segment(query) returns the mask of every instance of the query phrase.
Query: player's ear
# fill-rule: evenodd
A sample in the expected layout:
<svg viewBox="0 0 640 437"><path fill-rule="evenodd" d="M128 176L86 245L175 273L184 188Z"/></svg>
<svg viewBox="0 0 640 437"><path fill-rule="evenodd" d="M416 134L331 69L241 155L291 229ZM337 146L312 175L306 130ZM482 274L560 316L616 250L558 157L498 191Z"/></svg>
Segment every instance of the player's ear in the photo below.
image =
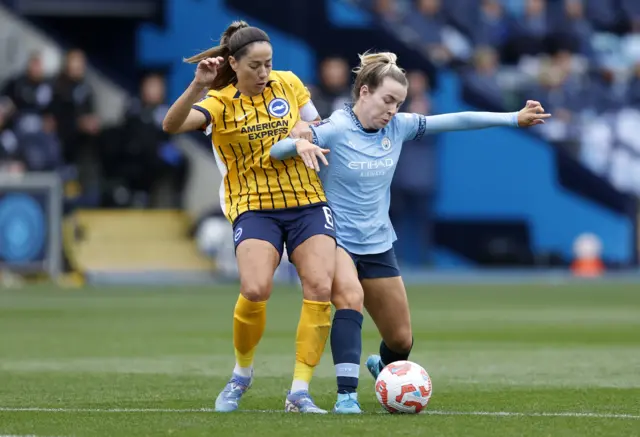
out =
<svg viewBox="0 0 640 437"><path fill-rule="evenodd" d="M363 85L360 89L360 96L365 96L369 94L371 94L370 93L369 89L367 85Z"/></svg>
<svg viewBox="0 0 640 437"><path fill-rule="evenodd" d="M238 67L238 62L233 56L229 56L228 59L229 64L234 71L237 72L239 65Z"/></svg>

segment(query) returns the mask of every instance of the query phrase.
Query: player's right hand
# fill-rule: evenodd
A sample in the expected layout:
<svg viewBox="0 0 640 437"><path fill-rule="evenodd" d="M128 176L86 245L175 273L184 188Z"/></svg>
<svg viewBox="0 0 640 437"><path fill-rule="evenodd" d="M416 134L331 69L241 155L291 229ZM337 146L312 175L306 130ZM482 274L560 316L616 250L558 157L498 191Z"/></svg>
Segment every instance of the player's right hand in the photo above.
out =
<svg viewBox="0 0 640 437"><path fill-rule="evenodd" d="M551 117L551 114L546 113L540 102L532 100L528 100L525 107L519 111L518 116L518 123L519 127L530 127L545 123L545 120Z"/></svg>
<svg viewBox="0 0 640 437"><path fill-rule="evenodd" d="M195 82L200 86L206 87L210 87L217 76L218 70L224 62L224 58L220 57L213 58L208 58L204 59L198 63L195 74Z"/></svg>
<svg viewBox="0 0 640 437"><path fill-rule="evenodd" d="M296 149L298 154L302 159L305 165L312 170L320 171L318 159L325 165L330 165L324 155L331 152L327 149L320 148L319 146L315 145L304 139L298 139L296 142Z"/></svg>

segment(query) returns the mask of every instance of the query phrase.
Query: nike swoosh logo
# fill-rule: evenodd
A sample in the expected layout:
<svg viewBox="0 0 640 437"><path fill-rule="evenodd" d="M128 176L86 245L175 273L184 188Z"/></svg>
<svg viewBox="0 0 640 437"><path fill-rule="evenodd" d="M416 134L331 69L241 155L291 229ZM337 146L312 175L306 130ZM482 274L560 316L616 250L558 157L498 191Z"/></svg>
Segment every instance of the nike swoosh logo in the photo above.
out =
<svg viewBox="0 0 640 437"><path fill-rule="evenodd" d="M236 121L241 121L248 116L248 112L247 114L245 114L241 116L236 118Z"/></svg>

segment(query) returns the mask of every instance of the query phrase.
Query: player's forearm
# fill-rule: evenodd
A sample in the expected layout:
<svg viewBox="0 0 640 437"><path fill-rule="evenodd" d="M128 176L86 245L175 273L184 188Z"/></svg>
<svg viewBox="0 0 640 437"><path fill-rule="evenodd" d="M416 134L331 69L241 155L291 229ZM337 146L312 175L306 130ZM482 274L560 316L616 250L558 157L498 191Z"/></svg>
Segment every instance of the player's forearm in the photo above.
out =
<svg viewBox="0 0 640 437"><path fill-rule="evenodd" d="M296 140L292 138L286 138L280 141L279 141L271 148L270 155L273 159L282 160L296 156L297 156Z"/></svg>
<svg viewBox="0 0 640 437"><path fill-rule="evenodd" d="M493 127L518 127L518 112L506 113L480 112L461 112L457 113L445 114L426 117L426 129L427 133L435 133L449 131L468 130L481 129Z"/></svg>
<svg viewBox="0 0 640 437"><path fill-rule="evenodd" d="M183 93L174 103L169 109L163 121L163 131L170 133L175 133L180 129L186 120L191 110L193 105L199 101L207 91L204 87L197 85L193 81Z"/></svg>

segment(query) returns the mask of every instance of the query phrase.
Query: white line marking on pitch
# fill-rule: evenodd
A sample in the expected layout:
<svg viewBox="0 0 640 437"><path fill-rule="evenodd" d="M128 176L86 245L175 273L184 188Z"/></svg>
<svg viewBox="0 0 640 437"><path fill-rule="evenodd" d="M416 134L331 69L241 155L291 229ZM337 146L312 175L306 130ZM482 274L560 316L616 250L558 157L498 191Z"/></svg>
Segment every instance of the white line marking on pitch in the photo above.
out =
<svg viewBox="0 0 640 437"><path fill-rule="evenodd" d="M457 415L480 416L511 417L563 417L586 418L625 419L640 419L640 415L607 413L597 413L559 412L555 413L549 412L511 412L467 411L451 411L429 410L424 413L428 415L434 415L453 416ZM54 408L28 407L0 407L0 412L44 412L67 413L213 413L215 410L206 408L198 409L179 409L157 408ZM238 413L284 413L284 410L239 410ZM386 414L383 411L379 414Z"/></svg>
<svg viewBox="0 0 640 437"><path fill-rule="evenodd" d="M589 413L561 412L556 413L544 412L475 412L471 411L467 412L463 411L443 411L434 410L430 411L426 411L426 414L437 415L460 415L483 416L494 416L517 417L564 417L587 418L600 418L623 419L640 419L640 415L605 413Z"/></svg>

